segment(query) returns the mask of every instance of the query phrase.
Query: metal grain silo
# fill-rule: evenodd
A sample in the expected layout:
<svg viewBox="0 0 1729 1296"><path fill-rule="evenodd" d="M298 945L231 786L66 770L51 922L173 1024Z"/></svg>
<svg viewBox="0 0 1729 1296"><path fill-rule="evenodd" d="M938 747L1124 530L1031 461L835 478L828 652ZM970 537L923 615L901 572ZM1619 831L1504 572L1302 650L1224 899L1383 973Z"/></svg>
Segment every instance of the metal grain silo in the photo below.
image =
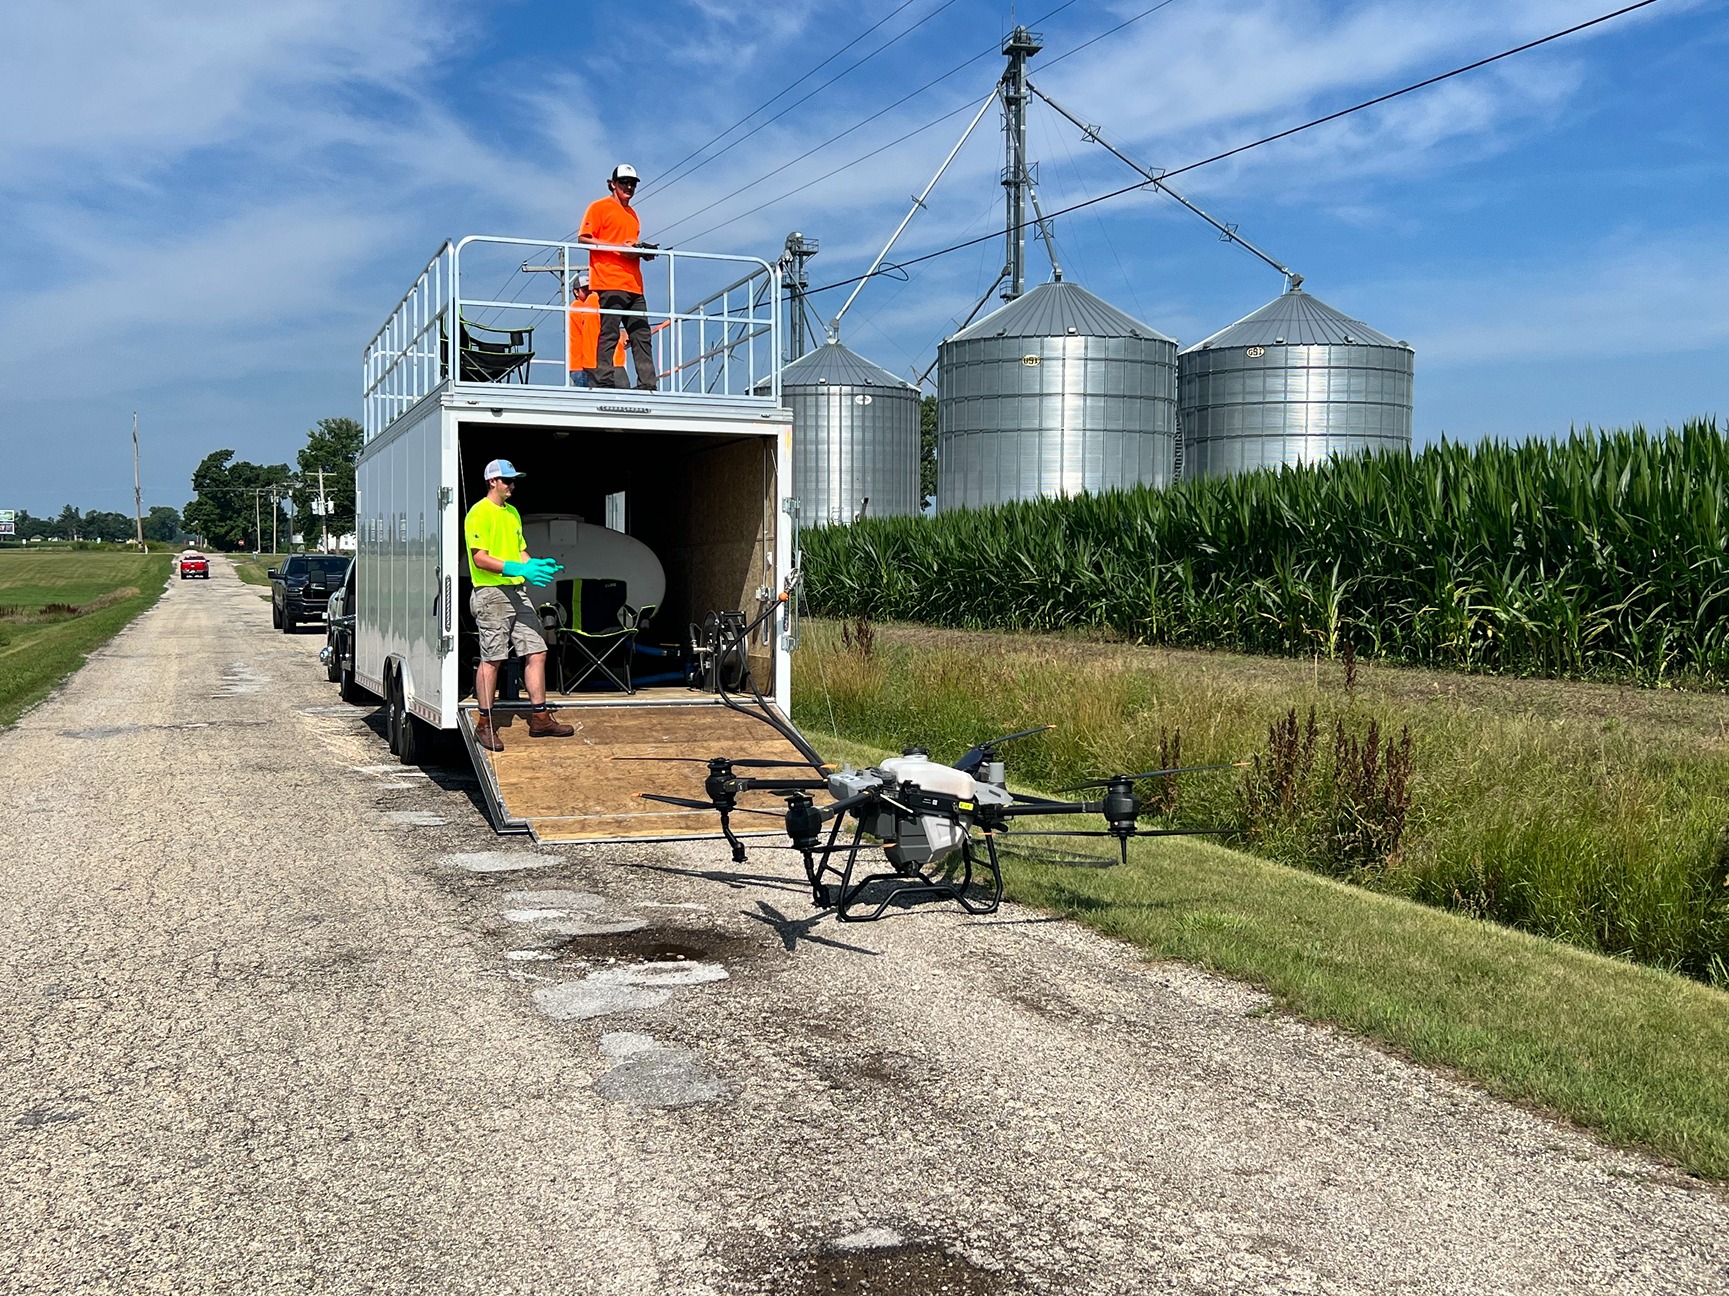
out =
<svg viewBox="0 0 1729 1296"><path fill-rule="evenodd" d="M1299 289L1293 289L1234 324L1182 352L1179 361L1183 476L1224 475L1267 467L1312 463L1381 448L1410 449L1412 431L1414 352L1411 347L1346 316Z"/></svg>
<svg viewBox="0 0 1729 1296"><path fill-rule="evenodd" d="M1172 479L1175 449L1177 348L1175 342L1075 284L1059 281L1038 286L945 341L938 350L939 431L938 506L941 510L989 505L1042 496L1096 492L1140 484L1165 485Z"/></svg>
<svg viewBox="0 0 1729 1296"><path fill-rule="evenodd" d="M919 486L920 432L920 393L916 387L833 341L788 365L782 372L783 399L793 414L793 495L800 500L806 525L851 521L862 512L874 517L920 514L923 501Z"/></svg>

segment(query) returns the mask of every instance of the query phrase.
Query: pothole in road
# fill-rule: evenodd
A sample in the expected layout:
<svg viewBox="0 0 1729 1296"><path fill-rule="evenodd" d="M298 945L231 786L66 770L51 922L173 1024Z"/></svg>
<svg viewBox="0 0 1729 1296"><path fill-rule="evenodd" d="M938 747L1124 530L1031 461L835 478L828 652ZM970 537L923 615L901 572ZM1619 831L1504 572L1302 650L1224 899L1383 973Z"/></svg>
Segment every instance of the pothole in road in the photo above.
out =
<svg viewBox="0 0 1729 1296"><path fill-rule="evenodd" d="M889 1229L871 1229L835 1241L818 1253L792 1258L774 1285L785 1296L954 1296L993 1296L1018 1290L1020 1286L1004 1271L983 1268L933 1243L906 1242Z"/></svg>
<svg viewBox="0 0 1729 1296"><path fill-rule="evenodd" d="M743 961L760 953L761 945L751 938L706 932L693 932L681 929L649 928L645 925L642 929L614 934L599 934L572 940L561 946L565 959L587 963L610 961L664 964Z"/></svg>

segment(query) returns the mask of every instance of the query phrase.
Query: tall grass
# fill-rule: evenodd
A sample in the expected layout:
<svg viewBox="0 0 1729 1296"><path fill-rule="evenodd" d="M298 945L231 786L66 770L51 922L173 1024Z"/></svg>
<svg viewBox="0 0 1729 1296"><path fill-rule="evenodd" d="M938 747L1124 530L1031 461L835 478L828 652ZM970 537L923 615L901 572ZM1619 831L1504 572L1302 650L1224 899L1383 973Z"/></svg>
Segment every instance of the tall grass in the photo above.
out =
<svg viewBox="0 0 1729 1296"><path fill-rule="evenodd" d="M1340 665L1282 662L995 635L959 635L877 626L866 653L834 623L816 622L794 660L795 715L801 723L890 750L915 742L950 760L984 737L1054 722L1057 730L1013 744L1011 775L1046 790L1113 771L1162 768L1178 735L1184 764L1261 758L1259 768L1185 778L1167 813L1171 824L1230 828L1227 840L1277 861L1729 987L1729 701L1716 697L1537 682L1458 688L1457 677L1363 665L1348 689ZM1288 779L1276 768L1282 750L1293 769ZM1377 757L1367 760L1371 731L1378 735Z"/></svg>
<svg viewBox="0 0 1729 1296"><path fill-rule="evenodd" d="M805 538L806 592L813 613L962 627L1034 630L1101 628L1141 642L1290 655L1353 653L1407 663L1563 677L1729 682L1729 441L1713 422L1691 422L1680 431L1584 431L1557 443L1437 445L1414 455L1392 454L1093 496L1030 501L922 518L877 519L810 531Z"/></svg>

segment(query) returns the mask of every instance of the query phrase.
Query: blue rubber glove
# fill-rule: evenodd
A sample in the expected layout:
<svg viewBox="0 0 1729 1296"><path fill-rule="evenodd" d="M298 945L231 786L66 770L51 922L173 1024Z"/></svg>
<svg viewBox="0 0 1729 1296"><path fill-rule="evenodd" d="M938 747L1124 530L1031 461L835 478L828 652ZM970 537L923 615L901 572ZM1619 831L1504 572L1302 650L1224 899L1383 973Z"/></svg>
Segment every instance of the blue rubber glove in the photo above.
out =
<svg viewBox="0 0 1729 1296"><path fill-rule="evenodd" d="M524 576L529 584L543 586L550 584L556 575L563 570L562 565L549 558L532 558L522 562L511 564L505 564L507 574L516 574ZM508 571L513 565L519 570L514 573Z"/></svg>

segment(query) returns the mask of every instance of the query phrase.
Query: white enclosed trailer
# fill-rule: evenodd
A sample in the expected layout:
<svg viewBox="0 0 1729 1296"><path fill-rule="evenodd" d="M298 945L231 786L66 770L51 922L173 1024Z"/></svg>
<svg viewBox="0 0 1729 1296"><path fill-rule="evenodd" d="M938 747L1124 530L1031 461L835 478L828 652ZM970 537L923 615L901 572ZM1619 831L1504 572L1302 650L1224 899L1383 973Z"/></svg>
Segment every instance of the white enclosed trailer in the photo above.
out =
<svg viewBox="0 0 1729 1296"><path fill-rule="evenodd" d="M570 288L590 249L560 242L474 236L442 246L365 351L363 447L357 473L355 680L385 701L391 749L405 761L419 760L434 729L461 733L474 761L495 827L552 840L648 840L716 835L714 815L641 801L640 791L701 797L704 766L627 758L651 756L815 756L789 723L798 505L781 494L790 481L791 417L780 401L779 271L760 259L682 252L662 252L648 294L660 385L656 391L578 386L567 368ZM530 533L580 536L575 519L627 533L637 544L592 546L595 553L651 550L664 574L664 596L636 642L669 655L637 658L660 682L633 690L551 692L550 700L577 737L530 739L521 720L527 700L495 702L494 717L505 751L488 753L473 740L475 637L462 526L466 510L485 493L484 464L508 458L525 474L513 499ZM664 678L669 663L713 661L714 625L754 626L743 642L750 677L727 684L728 666L701 672L697 685ZM528 592L575 616L568 585Z"/></svg>

